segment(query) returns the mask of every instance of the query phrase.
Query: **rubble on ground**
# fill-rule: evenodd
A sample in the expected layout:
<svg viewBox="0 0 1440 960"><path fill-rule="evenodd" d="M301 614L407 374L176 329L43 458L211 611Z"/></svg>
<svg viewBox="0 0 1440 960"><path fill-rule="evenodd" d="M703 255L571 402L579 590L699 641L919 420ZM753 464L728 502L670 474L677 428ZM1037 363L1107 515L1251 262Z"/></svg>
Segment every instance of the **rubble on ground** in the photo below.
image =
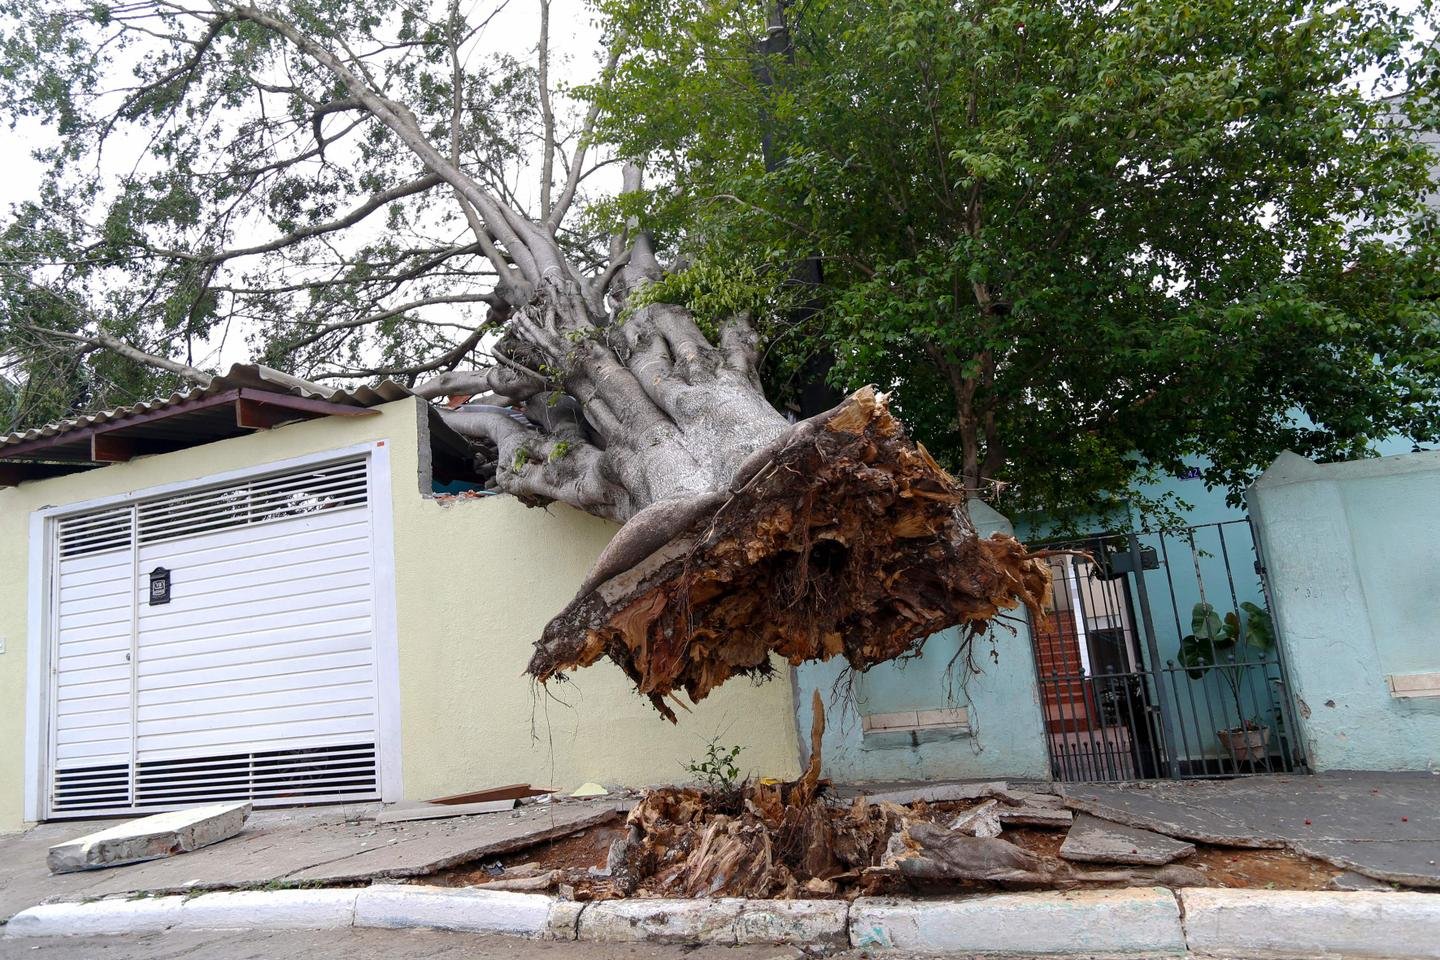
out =
<svg viewBox="0 0 1440 960"><path fill-rule="evenodd" d="M1079 814L1060 849L1060 856L1070 861L1120 864L1162 866L1194 853L1196 846L1151 831L1110 822L1085 814Z"/></svg>
<svg viewBox="0 0 1440 960"><path fill-rule="evenodd" d="M771 899L837 897L909 892L930 887L958 888L1047 889L1135 883L1198 885L1205 877L1190 867L1171 866L1092 869L1028 849L999 834L1006 830L1054 831L1057 838L1070 826L1071 812L1053 795L1013 789L1006 783L937 785L904 805L884 798L889 795L838 797L820 775L825 710L815 703L809 768L794 782L753 780L731 787L668 786L647 791L629 813L623 832L610 844L605 866L508 875L507 889L541 889L543 884L581 899L738 897Z"/></svg>

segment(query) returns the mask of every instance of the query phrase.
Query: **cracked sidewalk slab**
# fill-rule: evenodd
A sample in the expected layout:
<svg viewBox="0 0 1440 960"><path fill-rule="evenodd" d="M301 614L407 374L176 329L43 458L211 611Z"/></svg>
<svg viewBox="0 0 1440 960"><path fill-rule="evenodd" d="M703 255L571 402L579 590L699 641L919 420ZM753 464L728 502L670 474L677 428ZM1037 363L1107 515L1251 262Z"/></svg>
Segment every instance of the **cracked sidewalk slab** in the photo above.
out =
<svg viewBox="0 0 1440 960"><path fill-rule="evenodd" d="M1065 805L1096 817L1185 840L1237 847L1287 849L1378 879L1419 887L1440 888L1440 776L1427 773L1338 772L1313 775L1272 775L1225 781L1165 781L1125 784L1065 784Z"/></svg>
<svg viewBox="0 0 1440 960"><path fill-rule="evenodd" d="M378 804L256 811L239 834L220 843L170 858L97 871L51 876L45 863L49 846L112 825L116 821L76 821L44 823L24 833L0 836L0 921L41 902L89 899L126 894L235 889L303 883L325 884L420 876L470 860L500 855L592 826L619 815L615 800L527 805L513 812L439 820L378 825L372 819Z"/></svg>

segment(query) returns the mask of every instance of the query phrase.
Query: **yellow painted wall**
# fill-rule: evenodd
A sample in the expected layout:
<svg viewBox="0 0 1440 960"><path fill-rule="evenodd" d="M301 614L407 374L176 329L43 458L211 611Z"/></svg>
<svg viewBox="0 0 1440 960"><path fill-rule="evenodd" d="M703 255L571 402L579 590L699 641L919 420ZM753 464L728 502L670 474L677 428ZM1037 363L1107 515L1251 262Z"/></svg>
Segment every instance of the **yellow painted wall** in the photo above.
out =
<svg viewBox="0 0 1440 960"><path fill-rule="evenodd" d="M536 688L521 674L544 624L566 604L616 527L563 506L534 511L510 497L488 497L445 505L430 500L397 507L397 593L401 643L405 794L418 800L516 781L568 788L588 780L641 786L685 778L682 763L700 756L712 735L746 747L738 759L743 769L763 775L794 777L799 770L791 690L783 663L778 678L758 687L740 678L722 687L673 725L661 718L618 668L604 660L549 690Z"/></svg>
<svg viewBox="0 0 1440 960"><path fill-rule="evenodd" d="M530 511L508 496L446 502L421 497L418 478L417 401L407 399L378 408L379 416L321 419L0 491L0 635L6 643L0 662L0 818L0 833L23 825L24 746L29 525L32 510L132 492L367 442L385 441L391 458L405 796L414 800L509 782L527 781L565 788L592 779L635 786L681 778L681 763L700 755L711 735L746 746L740 758L745 769L764 775L794 776L799 770L791 690L784 677L758 688L739 680L719 690L673 727L638 697L618 669L604 661L554 691L563 704L533 689L521 673L543 624L567 602L615 527L565 507Z"/></svg>

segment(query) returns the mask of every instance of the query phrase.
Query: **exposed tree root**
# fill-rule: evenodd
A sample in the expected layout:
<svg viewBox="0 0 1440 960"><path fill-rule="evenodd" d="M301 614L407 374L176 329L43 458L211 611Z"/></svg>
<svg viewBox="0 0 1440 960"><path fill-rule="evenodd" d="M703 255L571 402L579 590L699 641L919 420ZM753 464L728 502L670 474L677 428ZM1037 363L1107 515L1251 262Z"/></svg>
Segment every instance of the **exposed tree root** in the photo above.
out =
<svg viewBox="0 0 1440 960"><path fill-rule="evenodd" d="M1004 838L972 836L931 819L954 817L919 801L908 807L859 797L845 805L824 795L828 782L820 778L824 712L817 693L812 731L812 753L806 773L791 783L746 782L737 788L707 792L694 787L666 787L648 791L628 817L628 835L612 844L608 860L610 888L603 896L648 896L785 898L875 893L937 882L996 885L1007 888L1072 887L1084 884L1155 882L1188 885L1198 881L1195 872L1088 871L1030 852ZM1006 798L1023 805L1026 795L1001 792Z"/></svg>
<svg viewBox="0 0 1440 960"><path fill-rule="evenodd" d="M624 670L661 713L673 721L678 689L696 703L732 675L767 676L773 652L794 664L840 656L857 669L915 654L930 634L957 624L972 637L1002 611L1024 604L1037 614L1050 584L1044 563L1009 536L979 539L967 515L963 490L903 429L873 388L865 388L826 414L797 425L741 466L729 490L700 500L657 504L631 521L601 558L577 598L548 625L527 670L540 682L608 656Z"/></svg>

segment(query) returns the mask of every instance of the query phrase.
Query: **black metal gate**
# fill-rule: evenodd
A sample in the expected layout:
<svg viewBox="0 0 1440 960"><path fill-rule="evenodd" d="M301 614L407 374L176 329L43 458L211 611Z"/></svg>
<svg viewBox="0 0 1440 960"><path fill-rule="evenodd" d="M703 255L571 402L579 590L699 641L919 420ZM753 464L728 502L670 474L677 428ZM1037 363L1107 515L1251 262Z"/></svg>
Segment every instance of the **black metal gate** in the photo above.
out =
<svg viewBox="0 0 1440 960"><path fill-rule="evenodd" d="M1262 566L1248 521L1237 520L1150 534L1106 534L1042 545L1059 552L1051 557L1052 595L1046 622L1033 625L1033 646L1053 775L1064 782L1231 776L1301 770L1306 763L1293 719L1286 670L1270 616Z"/></svg>

